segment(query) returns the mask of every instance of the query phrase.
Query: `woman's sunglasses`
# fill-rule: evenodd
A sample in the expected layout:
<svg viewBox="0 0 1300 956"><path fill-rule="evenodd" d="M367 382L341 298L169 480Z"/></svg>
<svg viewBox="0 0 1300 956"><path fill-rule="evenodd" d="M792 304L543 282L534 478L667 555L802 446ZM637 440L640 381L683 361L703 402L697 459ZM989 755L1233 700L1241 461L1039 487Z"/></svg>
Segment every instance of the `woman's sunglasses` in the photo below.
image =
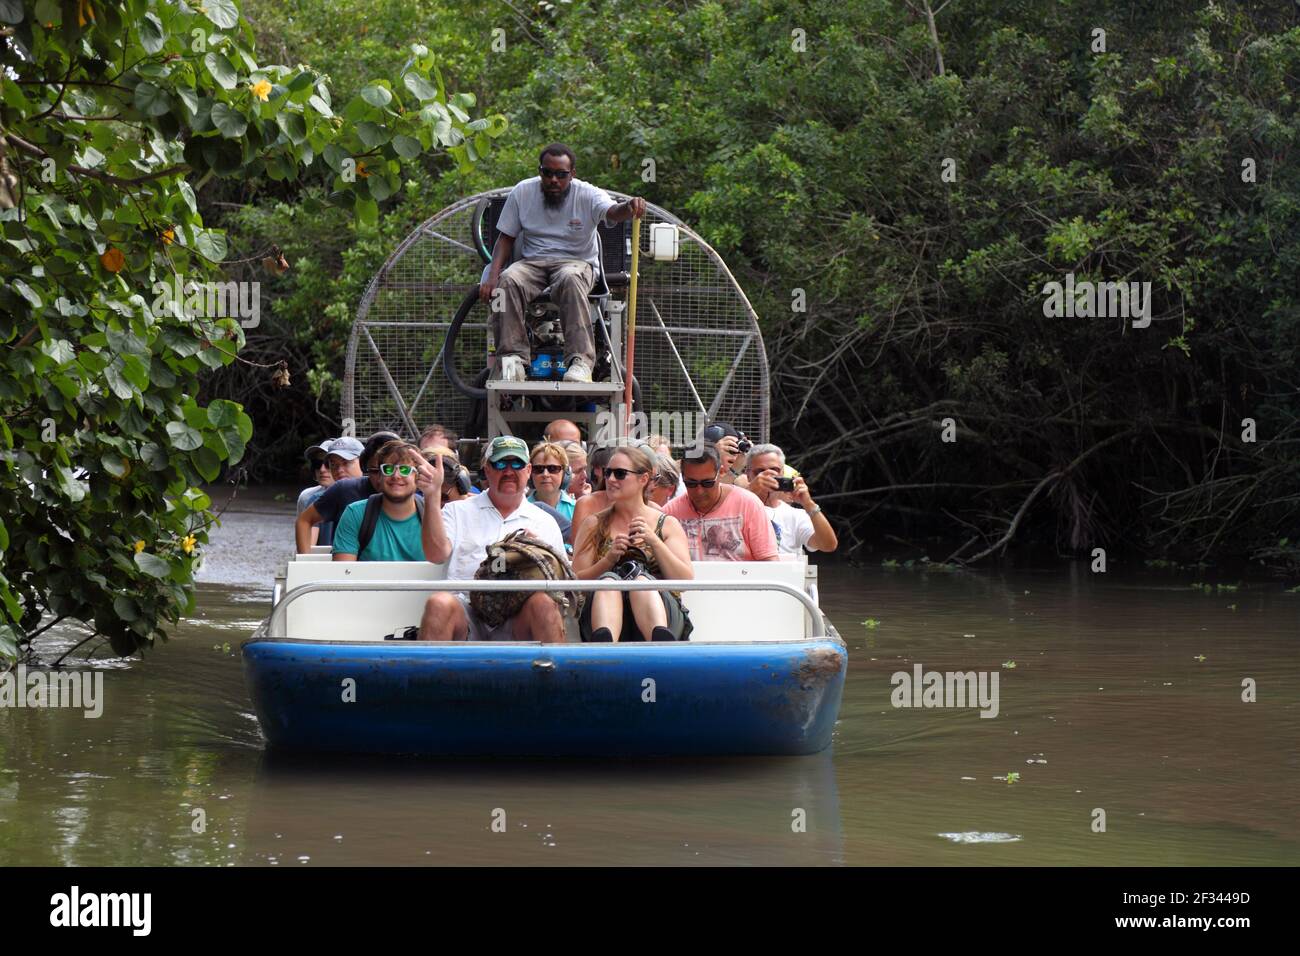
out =
<svg viewBox="0 0 1300 956"><path fill-rule="evenodd" d="M646 472L642 470L635 470L623 468L605 468L603 472L606 480L611 478L620 482L625 480L631 474L645 474Z"/></svg>
<svg viewBox="0 0 1300 956"><path fill-rule="evenodd" d="M313 470L328 467L328 463L325 458L311 459L311 466Z"/></svg>
<svg viewBox="0 0 1300 956"><path fill-rule="evenodd" d="M512 458L499 461L491 462L491 467L498 472L506 470L508 466L512 470L522 470L526 464L518 459Z"/></svg>
<svg viewBox="0 0 1300 956"><path fill-rule="evenodd" d="M717 484L718 478L700 480L690 479L682 479L686 488L712 488Z"/></svg>
<svg viewBox="0 0 1300 956"><path fill-rule="evenodd" d="M562 474L565 469L565 466L553 464L534 464L533 467L534 472L544 474Z"/></svg>
<svg viewBox="0 0 1300 956"><path fill-rule="evenodd" d="M378 469L383 476L388 477L397 474L403 477L410 477L416 470L414 466L407 464L381 464Z"/></svg>

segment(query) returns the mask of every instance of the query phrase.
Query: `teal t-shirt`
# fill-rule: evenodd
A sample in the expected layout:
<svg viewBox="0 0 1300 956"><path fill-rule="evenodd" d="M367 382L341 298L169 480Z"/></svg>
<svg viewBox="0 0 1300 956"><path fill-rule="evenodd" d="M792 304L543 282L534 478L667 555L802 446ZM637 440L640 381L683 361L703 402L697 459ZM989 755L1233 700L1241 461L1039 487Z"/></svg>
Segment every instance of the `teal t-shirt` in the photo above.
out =
<svg viewBox="0 0 1300 956"><path fill-rule="evenodd" d="M335 528L332 553L356 554L359 561L425 561L421 538L421 521L417 511L403 521L394 521L381 511L373 534L364 554L357 554L358 536L368 500L363 499L346 506Z"/></svg>

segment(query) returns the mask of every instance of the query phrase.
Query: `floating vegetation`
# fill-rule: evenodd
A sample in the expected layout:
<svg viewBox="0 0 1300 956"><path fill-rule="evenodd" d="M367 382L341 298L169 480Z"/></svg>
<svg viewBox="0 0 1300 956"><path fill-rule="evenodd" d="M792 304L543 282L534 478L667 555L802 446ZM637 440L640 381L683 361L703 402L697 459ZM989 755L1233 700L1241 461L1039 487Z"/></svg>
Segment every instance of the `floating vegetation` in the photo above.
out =
<svg viewBox="0 0 1300 956"><path fill-rule="evenodd" d="M927 556L919 559L908 559L901 562L895 559L885 559L880 563L883 570L905 570L929 572L930 571L951 573L963 570L957 563L941 562L933 562Z"/></svg>
<svg viewBox="0 0 1300 956"><path fill-rule="evenodd" d="M878 620L873 618L869 618L861 622L863 626L870 630L878 628L881 622Z"/></svg>

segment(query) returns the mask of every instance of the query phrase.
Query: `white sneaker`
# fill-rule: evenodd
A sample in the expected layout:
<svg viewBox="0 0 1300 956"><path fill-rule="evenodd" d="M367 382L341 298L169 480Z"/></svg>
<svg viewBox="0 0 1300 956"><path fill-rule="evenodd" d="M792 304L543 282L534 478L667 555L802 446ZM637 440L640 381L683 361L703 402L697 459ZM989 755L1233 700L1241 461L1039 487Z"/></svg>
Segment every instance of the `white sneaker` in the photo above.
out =
<svg viewBox="0 0 1300 956"><path fill-rule="evenodd" d="M497 372L499 380L510 382L526 382L526 367L522 358L515 355L505 355L499 360Z"/></svg>
<svg viewBox="0 0 1300 956"><path fill-rule="evenodd" d="M592 368L583 357L575 357L569 365L564 377L564 382L581 383L592 383Z"/></svg>

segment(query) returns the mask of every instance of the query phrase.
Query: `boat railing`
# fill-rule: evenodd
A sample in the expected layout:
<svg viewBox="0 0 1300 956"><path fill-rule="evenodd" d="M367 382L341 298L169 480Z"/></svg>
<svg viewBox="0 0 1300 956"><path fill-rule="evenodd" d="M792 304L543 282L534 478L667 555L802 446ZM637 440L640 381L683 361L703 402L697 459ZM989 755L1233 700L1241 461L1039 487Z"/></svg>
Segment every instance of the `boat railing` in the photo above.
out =
<svg viewBox="0 0 1300 956"><path fill-rule="evenodd" d="M347 580L325 580L308 582L291 589L276 602L267 625L267 638L287 639L287 614L289 605L310 594L319 592L388 591L466 592L470 591L543 592L654 591L775 591L789 595L799 601L810 619L812 639L827 637L825 626L819 607L807 593L783 582L756 580L751 581L641 580L470 580Z"/></svg>

